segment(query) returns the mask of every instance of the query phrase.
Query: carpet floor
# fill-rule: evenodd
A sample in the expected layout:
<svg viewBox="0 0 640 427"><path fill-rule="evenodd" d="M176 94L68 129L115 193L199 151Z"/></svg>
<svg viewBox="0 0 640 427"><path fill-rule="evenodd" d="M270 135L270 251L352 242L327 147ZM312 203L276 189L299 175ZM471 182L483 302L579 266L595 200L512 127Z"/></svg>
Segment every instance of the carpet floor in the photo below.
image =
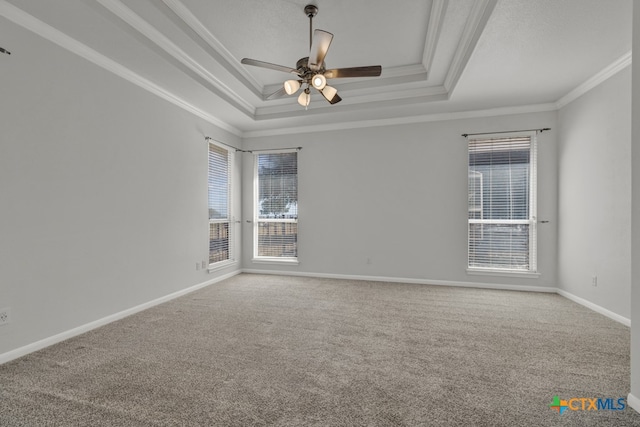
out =
<svg viewBox="0 0 640 427"><path fill-rule="evenodd" d="M242 274L0 366L0 426L513 426L640 426L640 415L627 406L624 410L566 410L561 414L550 407L555 396L567 401L572 398L614 398L614 408L630 388L629 328L555 294L505 291L391 283Z"/></svg>

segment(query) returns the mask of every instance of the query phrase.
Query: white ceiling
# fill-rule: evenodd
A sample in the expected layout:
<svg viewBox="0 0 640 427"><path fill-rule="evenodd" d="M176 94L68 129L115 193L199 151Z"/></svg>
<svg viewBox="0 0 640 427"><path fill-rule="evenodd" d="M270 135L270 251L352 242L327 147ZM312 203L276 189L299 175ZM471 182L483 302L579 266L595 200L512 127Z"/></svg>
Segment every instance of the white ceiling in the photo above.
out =
<svg viewBox="0 0 640 427"><path fill-rule="evenodd" d="M591 79L630 64L632 0L268 0L0 0L0 16L24 27L153 92L237 134L249 136L308 126L345 126L349 123L377 120L408 120L412 117L505 108L516 110L552 109ZM269 100L265 97L278 90L290 74L243 65L240 60L247 57L294 68L297 60L309 54L309 21L302 10L308 2L320 8L312 26L335 34L326 60L327 68L382 65L382 76L375 78L330 80L344 100L332 107L317 93L307 111L298 105L295 96ZM4 47L18 53L21 47L19 39Z"/></svg>

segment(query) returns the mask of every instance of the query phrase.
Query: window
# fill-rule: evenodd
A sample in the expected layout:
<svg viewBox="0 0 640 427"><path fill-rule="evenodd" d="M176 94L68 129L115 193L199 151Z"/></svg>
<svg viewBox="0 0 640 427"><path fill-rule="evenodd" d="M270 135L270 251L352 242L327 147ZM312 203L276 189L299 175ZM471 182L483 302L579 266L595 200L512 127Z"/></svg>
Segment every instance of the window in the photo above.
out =
<svg viewBox="0 0 640 427"><path fill-rule="evenodd" d="M233 155L230 151L210 140L208 159L208 199L209 221L209 265L234 260L233 247L233 219L231 213L231 175L230 171Z"/></svg>
<svg viewBox="0 0 640 427"><path fill-rule="evenodd" d="M254 258L258 260L297 261L298 208L297 185L297 152L279 152L277 153L255 154L256 163L255 167L256 185L255 191L256 197L255 203L254 238Z"/></svg>
<svg viewBox="0 0 640 427"><path fill-rule="evenodd" d="M470 270L494 270L532 272L536 271L536 144L535 135L474 139L469 139L468 188L468 266Z"/></svg>

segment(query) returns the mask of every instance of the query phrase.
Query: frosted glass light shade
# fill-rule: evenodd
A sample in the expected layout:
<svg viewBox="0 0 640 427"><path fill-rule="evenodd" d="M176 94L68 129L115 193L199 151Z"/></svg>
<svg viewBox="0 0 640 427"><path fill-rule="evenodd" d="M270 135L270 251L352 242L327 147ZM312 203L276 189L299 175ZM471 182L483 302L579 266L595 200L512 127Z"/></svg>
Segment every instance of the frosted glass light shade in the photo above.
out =
<svg viewBox="0 0 640 427"><path fill-rule="evenodd" d="M333 87L326 85L322 91L323 94L327 100L332 100L333 98L337 93L337 89L336 89Z"/></svg>
<svg viewBox="0 0 640 427"><path fill-rule="evenodd" d="M307 89L303 92L302 92L298 98L298 103L302 106L306 107L309 105L310 101L310 94Z"/></svg>
<svg viewBox="0 0 640 427"><path fill-rule="evenodd" d="M326 79L324 75L320 74L315 74L312 79L312 83L313 87L319 90L322 90L326 85Z"/></svg>
<svg viewBox="0 0 640 427"><path fill-rule="evenodd" d="M288 80L284 82L284 86L285 92L289 95L293 95L300 87L301 86L299 81L295 80Z"/></svg>

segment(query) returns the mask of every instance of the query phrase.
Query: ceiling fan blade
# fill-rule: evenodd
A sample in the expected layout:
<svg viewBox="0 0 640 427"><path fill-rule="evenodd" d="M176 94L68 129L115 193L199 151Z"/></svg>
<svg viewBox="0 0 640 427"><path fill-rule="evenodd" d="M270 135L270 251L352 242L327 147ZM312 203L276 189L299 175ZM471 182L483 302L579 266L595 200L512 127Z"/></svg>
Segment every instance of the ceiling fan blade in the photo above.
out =
<svg viewBox="0 0 640 427"><path fill-rule="evenodd" d="M277 91L267 96L265 99L274 99L282 97L286 94L285 88L283 87Z"/></svg>
<svg viewBox="0 0 640 427"><path fill-rule="evenodd" d="M327 53L333 37L333 34L322 30L316 29L313 36L309 57L309 68L314 71L319 70L322 66L325 57Z"/></svg>
<svg viewBox="0 0 640 427"><path fill-rule="evenodd" d="M298 75L298 70L288 67L261 61L248 58L243 58L240 63L244 64L263 68L272 69L270 70L280 71L288 73L292 73Z"/></svg>
<svg viewBox="0 0 640 427"><path fill-rule="evenodd" d="M363 77L376 77L381 75L382 68L379 64L374 66L368 66L345 68L332 69L324 71L324 76L327 78L340 78Z"/></svg>
<svg viewBox="0 0 640 427"><path fill-rule="evenodd" d="M335 104L341 101L342 99L337 93L330 99L327 94L325 94L323 90L319 90L319 91L331 105Z"/></svg>

